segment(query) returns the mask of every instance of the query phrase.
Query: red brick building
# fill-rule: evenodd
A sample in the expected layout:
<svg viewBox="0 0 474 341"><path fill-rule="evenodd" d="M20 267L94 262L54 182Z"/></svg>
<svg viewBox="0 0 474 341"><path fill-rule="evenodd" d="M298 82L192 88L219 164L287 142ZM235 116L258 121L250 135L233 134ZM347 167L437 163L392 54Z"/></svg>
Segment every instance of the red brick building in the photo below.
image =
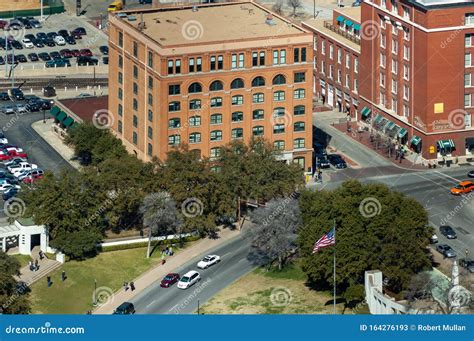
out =
<svg viewBox="0 0 474 341"><path fill-rule="evenodd" d="M350 9L355 12L360 10L359 23L355 14L344 16L344 10L336 11L332 22L317 25L310 22L304 25L315 32L316 49L315 92L322 91L318 83L331 85L338 76L336 72L328 81L331 65L335 73L340 67L337 56L332 59L322 53L321 39L326 42L326 51L332 45L343 50L343 54L351 53L355 57L359 54L359 67L347 72L359 86L351 89L351 95L357 95L353 99L359 103L357 108L351 106L351 113L354 118L406 145L427 159L448 162L470 160L474 152L474 130L472 123L474 84L472 80L474 65L472 61L474 50L474 5L471 1L436 0L365 0L359 9ZM352 27L352 36L347 34L347 27ZM356 38L360 38L360 45L354 46ZM324 100L332 104L328 94ZM335 90L342 89L336 81ZM321 69L324 61L326 70Z"/></svg>

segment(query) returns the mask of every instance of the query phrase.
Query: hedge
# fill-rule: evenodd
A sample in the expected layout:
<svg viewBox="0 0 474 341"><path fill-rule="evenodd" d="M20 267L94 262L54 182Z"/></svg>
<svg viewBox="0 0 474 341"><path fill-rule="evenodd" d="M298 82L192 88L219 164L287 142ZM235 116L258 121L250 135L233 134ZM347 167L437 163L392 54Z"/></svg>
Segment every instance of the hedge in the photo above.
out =
<svg viewBox="0 0 474 341"><path fill-rule="evenodd" d="M148 245L148 241L144 242L128 244L124 244L109 246L99 247L99 252L106 252L124 250L147 247ZM198 236L190 236L179 240L181 239L175 239L161 240L157 243L152 241L152 246L160 245L167 246L171 244L176 244L190 242L195 241L201 238Z"/></svg>

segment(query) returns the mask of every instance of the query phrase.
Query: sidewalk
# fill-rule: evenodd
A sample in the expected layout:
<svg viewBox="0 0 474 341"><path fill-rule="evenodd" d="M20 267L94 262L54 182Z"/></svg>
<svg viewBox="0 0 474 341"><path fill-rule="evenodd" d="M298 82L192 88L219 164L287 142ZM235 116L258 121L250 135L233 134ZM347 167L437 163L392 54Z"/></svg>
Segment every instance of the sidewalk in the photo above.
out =
<svg viewBox="0 0 474 341"><path fill-rule="evenodd" d="M74 153L73 149L68 146L52 131L52 127L54 123L54 119L47 119L45 124L42 120L33 123L31 126L40 136L43 139L65 159L69 163L75 168L78 169L81 167L78 161L72 160Z"/></svg>
<svg viewBox="0 0 474 341"><path fill-rule="evenodd" d="M49 259L46 256L41 260L38 253L38 250L34 250L32 253L32 261L38 260L39 269L36 271L31 271L28 265L20 269L20 275L15 277L16 280L26 283L29 286L47 275L62 265L61 263L55 260Z"/></svg>
<svg viewBox="0 0 474 341"><path fill-rule="evenodd" d="M196 257L216 247L221 245L230 240L239 236L240 234L240 230L221 229L219 233L219 239L202 239L195 244L189 247L184 249L173 256L167 258L164 265L159 264L141 275L133 281L136 288L133 292L129 290L126 291L122 288L111 296L107 300L103 305L96 308L93 312L93 314L112 314L115 308L124 302L128 301L145 290L151 285L157 281L159 281L166 275L171 272L176 268L182 265Z"/></svg>

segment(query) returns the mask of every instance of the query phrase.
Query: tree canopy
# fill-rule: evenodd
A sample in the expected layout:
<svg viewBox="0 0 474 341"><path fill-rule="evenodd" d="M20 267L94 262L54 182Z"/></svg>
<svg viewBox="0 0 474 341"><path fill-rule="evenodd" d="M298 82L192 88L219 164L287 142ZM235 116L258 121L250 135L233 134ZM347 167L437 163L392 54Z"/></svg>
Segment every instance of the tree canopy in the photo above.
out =
<svg viewBox="0 0 474 341"><path fill-rule="evenodd" d="M0 250L0 314L28 314L30 311L30 306L27 293L30 292L24 283L20 283L15 280L14 276L19 275L20 265L18 261L14 258L9 256Z"/></svg>
<svg viewBox="0 0 474 341"><path fill-rule="evenodd" d="M423 207L416 201L383 185L373 184L364 185L356 181L348 181L335 191L304 192L300 200L303 224L298 233L303 267L308 276L309 282L314 287L327 288L332 286L333 258L334 246L324 249L312 255L313 244L333 227L333 220L336 225L337 279L337 286L345 291L349 286L363 283L365 270L382 270L391 291L398 292L407 287L413 275L429 267L431 263L427 247L432 231L428 224L428 216Z"/></svg>

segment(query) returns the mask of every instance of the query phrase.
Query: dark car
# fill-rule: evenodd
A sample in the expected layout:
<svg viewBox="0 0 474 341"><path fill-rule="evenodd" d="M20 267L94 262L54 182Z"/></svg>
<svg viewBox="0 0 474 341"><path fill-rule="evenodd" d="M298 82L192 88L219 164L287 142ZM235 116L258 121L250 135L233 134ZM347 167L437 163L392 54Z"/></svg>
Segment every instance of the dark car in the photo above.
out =
<svg viewBox="0 0 474 341"><path fill-rule="evenodd" d="M4 65L5 63L5 61L3 57L1 55L0 58L0 65Z"/></svg>
<svg viewBox="0 0 474 341"><path fill-rule="evenodd" d="M108 56L104 56L102 59L103 64L108 65L109 63L109 58Z"/></svg>
<svg viewBox="0 0 474 341"><path fill-rule="evenodd" d="M75 45L76 43L76 39L72 36L67 36L63 38L65 39L65 40L68 44L72 45Z"/></svg>
<svg viewBox="0 0 474 341"><path fill-rule="evenodd" d="M325 146L319 143L315 142L313 144L314 153L317 154L327 155L327 152Z"/></svg>
<svg viewBox="0 0 474 341"><path fill-rule="evenodd" d="M47 100L41 100L41 110L50 110L52 106L51 102Z"/></svg>
<svg viewBox="0 0 474 341"><path fill-rule="evenodd" d="M166 288L170 287L171 286L180 280L180 275L176 273L169 273L163 278L160 284L161 287Z"/></svg>
<svg viewBox="0 0 474 341"><path fill-rule="evenodd" d="M337 154L329 154L328 157L329 161L331 165L338 169L342 169L347 168L347 164L341 156Z"/></svg>
<svg viewBox="0 0 474 341"><path fill-rule="evenodd" d="M40 100L30 100L26 105L27 110L31 112L37 112L41 110L42 106L42 101Z"/></svg>
<svg viewBox="0 0 474 341"><path fill-rule="evenodd" d="M36 38L39 39L43 39L47 38L47 36L45 32L39 32L36 34Z"/></svg>
<svg viewBox="0 0 474 341"><path fill-rule="evenodd" d="M55 38L58 34L55 32L49 32L45 35L49 38L54 39L54 36Z"/></svg>
<svg viewBox="0 0 474 341"><path fill-rule="evenodd" d="M474 178L474 170L470 171L469 171L467 175L468 177L473 178Z"/></svg>
<svg viewBox="0 0 474 341"><path fill-rule="evenodd" d="M81 56L89 57L93 57L91 56L93 55L90 49L81 49L80 52Z"/></svg>
<svg viewBox="0 0 474 341"><path fill-rule="evenodd" d="M86 30L86 29L82 27L78 27L71 32L71 33L73 32L78 33L82 36L83 35L87 35Z"/></svg>
<svg viewBox="0 0 474 341"><path fill-rule="evenodd" d="M0 100L2 101L6 101L10 100L9 96L7 92L1 92L0 95Z"/></svg>
<svg viewBox="0 0 474 341"><path fill-rule="evenodd" d="M30 40L32 40L36 39L35 35L33 34L27 34L23 37L28 39Z"/></svg>
<svg viewBox="0 0 474 341"><path fill-rule="evenodd" d="M98 60L95 58L81 56L77 58L77 65L81 66L96 65L98 64Z"/></svg>
<svg viewBox="0 0 474 341"><path fill-rule="evenodd" d="M129 302L124 302L118 307L114 310L113 314L123 314L121 315L133 314L135 313L135 309L133 304Z"/></svg>
<svg viewBox="0 0 474 341"><path fill-rule="evenodd" d="M445 244L439 244L438 246L437 244L436 250L441 253L444 257L448 258L452 258L456 257L456 253L455 252L449 245Z"/></svg>
<svg viewBox="0 0 474 341"><path fill-rule="evenodd" d="M15 100L24 100L24 95L22 91L18 88L12 88L10 91L10 97Z"/></svg>
<svg viewBox="0 0 474 341"><path fill-rule="evenodd" d="M0 20L0 29L3 29L7 27L8 25L8 21L4 20Z"/></svg>
<svg viewBox="0 0 474 341"><path fill-rule="evenodd" d="M456 239L457 237L456 233L452 227L447 225L442 225L444 226L440 226L440 229L439 227L441 234L443 234L446 238L451 239Z"/></svg>
<svg viewBox="0 0 474 341"><path fill-rule="evenodd" d="M69 36L69 32L67 30L63 29L58 31L58 35L62 36L64 38L68 36Z"/></svg>
<svg viewBox="0 0 474 341"><path fill-rule="evenodd" d="M464 258L459 261L460 266L467 269L470 273L474 273L474 260L466 258Z"/></svg>
<svg viewBox="0 0 474 341"><path fill-rule="evenodd" d="M45 63L45 65L47 68L58 67L70 67L71 65L68 59L62 58L56 58L52 60Z"/></svg>
<svg viewBox="0 0 474 341"><path fill-rule="evenodd" d="M28 54L28 59L33 62L38 61L39 59L38 55L35 53L32 53Z"/></svg>
<svg viewBox="0 0 474 341"><path fill-rule="evenodd" d="M18 61L21 63L26 63L28 61L25 55L21 54L19 54L18 56L17 54Z"/></svg>
<svg viewBox="0 0 474 341"><path fill-rule="evenodd" d="M19 189L15 187L13 187L3 193L2 196L3 200L6 201L17 195L19 191Z"/></svg>
<svg viewBox="0 0 474 341"><path fill-rule="evenodd" d="M31 40L35 47L39 48L43 48L44 46L43 40L37 39L36 38Z"/></svg>
<svg viewBox="0 0 474 341"><path fill-rule="evenodd" d="M326 155L321 154L317 154L313 157L315 157L315 168L330 168L330 163L326 156Z"/></svg>
<svg viewBox="0 0 474 341"><path fill-rule="evenodd" d="M11 42L11 46L12 45L14 49L21 50L23 49L23 45L18 41L16 40L12 40Z"/></svg>
<svg viewBox="0 0 474 341"><path fill-rule="evenodd" d="M43 95L46 97L52 97L56 96L56 92L54 87L50 86L47 86L43 88Z"/></svg>
<svg viewBox="0 0 474 341"><path fill-rule="evenodd" d="M47 61L51 60L51 58L49 54L45 52L40 53L38 55L39 59L41 59L43 61Z"/></svg>
<svg viewBox="0 0 474 341"><path fill-rule="evenodd" d="M100 46L99 49L102 54L107 55L108 55L109 51L109 50L108 46Z"/></svg>
<svg viewBox="0 0 474 341"><path fill-rule="evenodd" d="M50 53L50 55L53 60L56 59L62 59L62 57L60 53L56 51L54 51Z"/></svg>
<svg viewBox="0 0 474 341"><path fill-rule="evenodd" d="M48 38L43 39L44 46L45 45L49 47L53 47L56 46L56 45L53 39L48 37Z"/></svg>

